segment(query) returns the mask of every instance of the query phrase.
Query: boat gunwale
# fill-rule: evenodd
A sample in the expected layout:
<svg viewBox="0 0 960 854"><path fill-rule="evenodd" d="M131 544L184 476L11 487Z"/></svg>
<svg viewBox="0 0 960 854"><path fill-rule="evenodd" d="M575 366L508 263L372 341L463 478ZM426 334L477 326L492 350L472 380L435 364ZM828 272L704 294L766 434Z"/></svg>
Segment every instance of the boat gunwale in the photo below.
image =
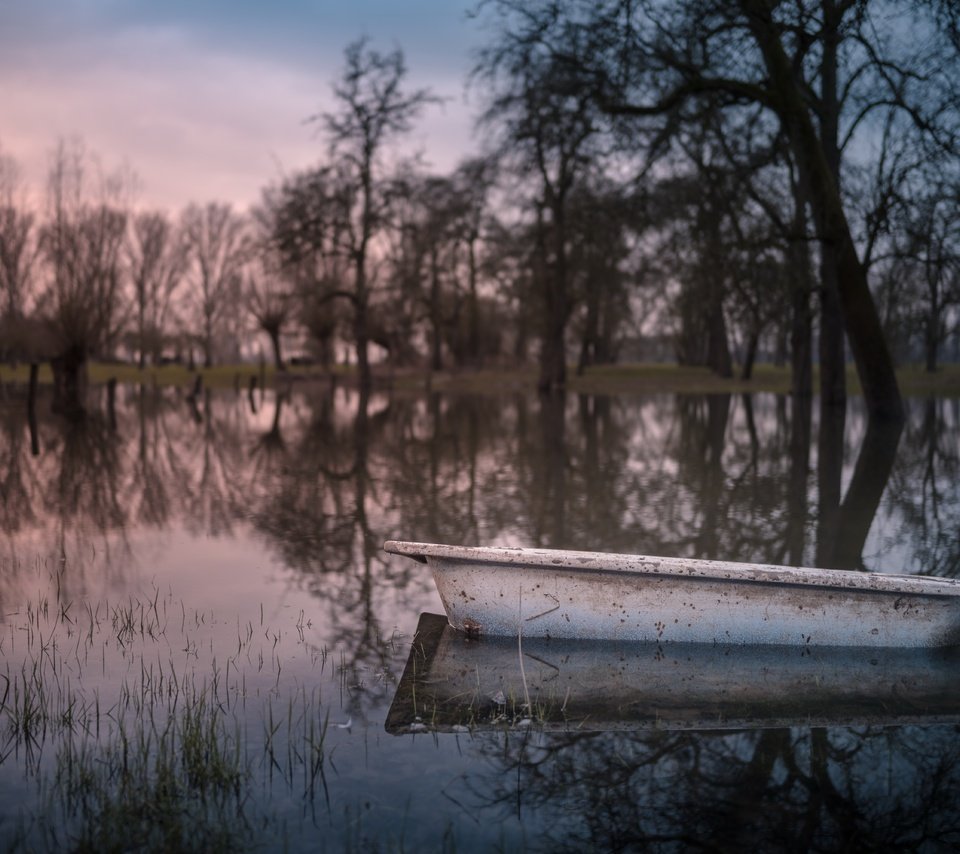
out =
<svg viewBox="0 0 960 854"><path fill-rule="evenodd" d="M908 575L806 567L793 567L738 562L566 550L509 547L465 546L421 542L388 540L383 545L384 551L427 563L429 558L534 569L634 574L731 583L744 582L821 588L832 588L894 594L960 597L960 580L917 575Z"/></svg>

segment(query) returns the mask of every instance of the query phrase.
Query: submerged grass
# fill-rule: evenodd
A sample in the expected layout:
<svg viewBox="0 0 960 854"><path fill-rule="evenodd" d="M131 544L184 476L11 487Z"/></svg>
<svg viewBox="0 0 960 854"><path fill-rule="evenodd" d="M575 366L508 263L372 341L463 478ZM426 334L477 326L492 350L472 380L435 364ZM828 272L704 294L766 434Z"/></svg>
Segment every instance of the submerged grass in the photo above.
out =
<svg viewBox="0 0 960 854"><path fill-rule="evenodd" d="M45 847L86 851L134 850L193 851L243 850L251 828L245 815L246 785L253 775L236 721L231 727L222 711L202 692L186 699L179 710L158 720L151 707L145 720L136 720L131 729L122 724L104 744L88 739L65 739L56 760L56 774L48 798L67 821L43 828Z"/></svg>
<svg viewBox="0 0 960 854"><path fill-rule="evenodd" d="M116 602L57 602L54 595L43 595L5 617L0 647L5 669L0 675L0 775L18 777L27 784L16 820L8 804L0 819L0 849L7 851L238 851L260 846L264 838L276 840L286 831L269 806L279 790L281 798L333 821L327 775L333 767L328 737L331 708L321 702L322 679L343 679L327 666L327 651L308 649L298 628L236 623L235 641L212 635L210 625L225 625L209 612L198 612L155 590L153 595ZM296 657L311 661L309 684L300 676L285 677L285 670ZM295 650L283 650L284 638L294 638Z"/></svg>

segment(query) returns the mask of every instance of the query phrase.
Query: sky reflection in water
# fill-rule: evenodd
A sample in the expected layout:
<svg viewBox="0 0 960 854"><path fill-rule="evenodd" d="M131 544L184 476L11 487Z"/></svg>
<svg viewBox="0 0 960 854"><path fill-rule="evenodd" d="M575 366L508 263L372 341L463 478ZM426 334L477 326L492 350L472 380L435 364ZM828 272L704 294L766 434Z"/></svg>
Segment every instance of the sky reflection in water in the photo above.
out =
<svg viewBox="0 0 960 854"><path fill-rule="evenodd" d="M880 844L959 841L960 743L954 724L800 726L703 733L662 728L635 732L550 732L508 716L500 727L445 733L389 735L385 725L421 613L441 611L427 568L379 551L385 538L575 548L960 575L959 402L914 400L903 434L869 434L858 410L821 426L818 413L775 396L564 398L371 395L324 387L261 395L209 393L193 404L174 390L122 388L113 419L102 407L77 426L41 417L34 452L24 407L11 400L0 407L0 647L8 688L0 736L0 836L51 848L108 826L123 788L120 777L83 789L64 771L100 749L100 766L121 733L156 731L189 708L202 708L239 756L237 792L207 788L202 814L189 814L196 844L215 842L226 825L229 843L331 850L380 846L483 848L495 843L545 850L642 846L647 839L678 849L704 838L720 845L786 837L825 849L854 838ZM43 713L24 726L28 697Z"/></svg>

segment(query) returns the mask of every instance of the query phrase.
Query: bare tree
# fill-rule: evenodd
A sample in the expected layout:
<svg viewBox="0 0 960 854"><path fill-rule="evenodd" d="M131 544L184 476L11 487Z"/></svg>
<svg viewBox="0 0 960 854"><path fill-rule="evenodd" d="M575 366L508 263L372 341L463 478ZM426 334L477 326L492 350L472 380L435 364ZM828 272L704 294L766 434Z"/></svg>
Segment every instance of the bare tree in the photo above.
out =
<svg viewBox="0 0 960 854"><path fill-rule="evenodd" d="M581 75L581 85L593 91L598 104L608 115L631 119L633 148L649 145L656 154L658 145L697 116L706 102L732 113L759 108L774 120L790 147L820 241L823 267L830 266L838 300L822 302L827 323L839 319L846 330L869 409L875 417L901 419L903 410L892 361L858 249L841 178L859 140L887 110L906 117L928 155L955 151L960 119L956 78L959 51L945 4L893 3L810 0L789 4L755 0L691 0L682 4L640 3L612 0L604 3L572 3L564 10L568 36L554 44L538 34L555 32L549 25L558 7L549 2L524 7L541 46ZM833 374L843 370L843 351L834 345L824 368ZM836 344L836 336L828 330L827 340Z"/></svg>
<svg viewBox="0 0 960 854"><path fill-rule="evenodd" d="M35 216L28 208L20 171L15 160L0 150L0 291L3 301L0 311L0 317L11 327L20 322L25 314L32 284L33 265L36 257L36 230Z"/></svg>
<svg viewBox="0 0 960 854"><path fill-rule="evenodd" d="M336 293L349 299L353 314L353 333L360 385L370 385L369 355L371 286L370 253L372 244L385 225L389 196L384 187L386 145L411 129L413 121L425 106L436 99L426 89L404 90L406 67L402 52L398 49L386 54L370 49L365 38L349 44L345 52L345 67L334 89L338 110L313 116L310 120L320 122L329 141L329 155L338 165L339 176L349 183L338 196L346 216L335 236L340 242L337 250L348 258L352 269L350 287Z"/></svg>
<svg viewBox="0 0 960 854"><path fill-rule="evenodd" d="M399 181L394 221L398 244L393 253L393 268L398 300L391 300L391 305L404 308L411 316L410 321L425 320L431 370L441 370L443 366L443 346L445 341L453 350L462 351L457 333L453 330L459 317L462 300L458 285L460 247L465 233L466 198L451 176L414 174L407 174Z"/></svg>
<svg viewBox="0 0 960 854"><path fill-rule="evenodd" d="M497 163L494 158L474 157L461 162L452 177L462 201L461 219L462 223L461 238L466 247L467 257L467 358L476 365L481 359L480 302L478 291L481 263L478 257L478 249L484 235L484 227L489 215L489 198L496 179Z"/></svg>
<svg viewBox="0 0 960 854"><path fill-rule="evenodd" d="M483 52L474 74L490 86L492 94L483 121L488 125L496 125L502 134L499 151L523 175L534 175L537 185L535 204L539 265L543 275L538 276L542 315L539 388L542 392L564 387L566 380L566 332L573 306L570 290L568 263L568 206L570 194L581 178L587 164L599 153L592 146L598 131L595 102L590 93L570 72L570 65L559 60L544 44L572 40L574 51L579 48L577 31L569 27L560 7L555 3L542 4L539 17L511 0L499 0L493 4L499 19L498 41Z"/></svg>
<svg viewBox="0 0 960 854"><path fill-rule="evenodd" d="M957 316L960 311L960 191L931 181L918 203L902 211L902 223L895 242L894 255L896 286L902 293L906 317L902 319L909 331L917 330L922 343L923 360L926 371L933 372L937 369L941 350L948 337L960 327Z"/></svg>
<svg viewBox="0 0 960 854"><path fill-rule="evenodd" d="M231 309L237 306L241 299L242 273L250 245L245 220L233 211L230 205L211 202L202 208L192 203L182 214L182 226L187 247L193 288L189 297L197 323L206 368L213 364L215 341Z"/></svg>
<svg viewBox="0 0 960 854"><path fill-rule="evenodd" d="M273 245L274 218L270 209L265 207L255 212L254 217L258 232L255 242L255 252L245 281L244 292L247 307L260 329L268 335L273 351L275 367L279 371L285 370L281 341L283 330L290 320L294 308L295 286L295 270L294 266L285 267L282 258Z"/></svg>
<svg viewBox="0 0 960 854"><path fill-rule="evenodd" d="M92 355L107 355L117 341L121 324L122 270L122 249L127 223L124 201L125 183L121 175L104 176L79 142L60 142L54 153L48 181L48 217L40 234L40 243L48 274L46 284L38 300L38 313L47 320L52 333L54 354L52 361L55 380L55 405L67 412L81 412L87 359ZM88 170L99 180L91 201Z"/></svg>
<svg viewBox="0 0 960 854"><path fill-rule="evenodd" d="M573 291L578 305L582 306L580 321L580 352L577 365L578 375L591 365L612 363L616 357L618 338L630 321L630 284L636 284L635 271L630 268L631 238L642 232L645 223L637 197L631 190L600 174L593 174L572 194L570 217L570 262Z"/></svg>
<svg viewBox="0 0 960 854"><path fill-rule="evenodd" d="M133 218L126 240L126 256L131 285L135 328L131 337L138 354L138 363L141 368L145 367L148 353L156 361L163 349L172 299L183 281L187 265L186 246L179 231L170 221L165 212L142 212Z"/></svg>

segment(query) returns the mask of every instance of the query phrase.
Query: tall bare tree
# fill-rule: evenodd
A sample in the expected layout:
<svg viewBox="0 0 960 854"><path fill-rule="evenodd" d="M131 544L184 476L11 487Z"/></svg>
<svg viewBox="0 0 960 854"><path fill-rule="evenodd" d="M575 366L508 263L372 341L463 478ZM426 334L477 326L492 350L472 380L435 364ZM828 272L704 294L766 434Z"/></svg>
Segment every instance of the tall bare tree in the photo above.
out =
<svg viewBox="0 0 960 854"><path fill-rule="evenodd" d="M22 319L25 313L31 289L33 267L36 255L36 221L34 213L28 209L27 201L19 166L12 157L4 154L0 148L0 299L0 319L4 319L11 327Z"/></svg>
<svg viewBox="0 0 960 854"><path fill-rule="evenodd" d="M599 155L594 145L598 131L596 105L590 91L582 86L567 64L544 46L564 42L576 52L579 48L580 34L570 27L559 4L548 3L538 6L539 15L532 15L524 5L510 0L496 0L492 5L498 17L498 39L482 52L475 73L491 90L490 100L482 121L501 130L499 153L522 174L536 177L535 205L541 270L539 294L542 313L539 389L544 392L564 387L566 380L566 332L573 306L570 290L568 262L568 210L570 194L581 179L588 163Z"/></svg>
<svg viewBox="0 0 960 854"><path fill-rule="evenodd" d="M243 268L248 256L250 241L245 220L227 204L211 202L202 207L192 203L182 214L182 227L188 251L192 289L190 296L206 367L213 365L215 342L230 311L241 302Z"/></svg>
<svg viewBox="0 0 960 854"><path fill-rule="evenodd" d="M342 241L338 249L350 260L352 282L338 294L347 298L352 306L354 340L360 385L369 386L371 378L369 361L371 282L370 255L373 244L385 225L389 197L385 182L387 146L412 128L413 121L427 104L435 100L427 89L405 90L404 84L407 68L400 49L384 54L369 47L366 39L359 39L346 48L344 69L333 90L338 109L313 116L310 120L321 123L328 140L330 158L337 166L340 176L348 181L347 192L340 194L346 216L336 236Z"/></svg>
<svg viewBox="0 0 960 854"><path fill-rule="evenodd" d="M46 319L52 333L54 356L52 360L55 382L55 404L67 412L82 412L87 359L92 355L107 355L117 342L122 320L122 252L127 223L124 179L120 174L105 177L79 142L61 142L54 152L48 180L48 215L40 236L40 245L47 269L47 280L37 302L38 313ZM97 182L91 190L91 173Z"/></svg>
<svg viewBox="0 0 960 854"><path fill-rule="evenodd" d="M691 0L678 4L613 0L601 3L570 3L563 16L572 35L550 49L553 55L581 73L581 85L593 90L598 103L609 114L634 119L633 144L655 143L697 117L705 101L732 112L758 107L774 118L791 149L817 229L823 266L829 265L836 280L837 302L822 301L827 321L842 319L871 414L880 418L902 419L903 409L889 351L858 248L841 179L853 152L865 150L855 142L885 110L893 110L907 118L930 155L956 149L960 119L956 78L958 52L947 4L882 3L877 0L802 0L793 4L756 0ZM527 12L546 30L558 4L545 2ZM835 346L826 369L833 374L843 370L842 355ZM915 42L922 37L925 46L919 51Z"/></svg>
<svg viewBox="0 0 960 854"><path fill-rule="evenodd" d="M467 252L467 338L466 353L469 361L477 365L481 358L480 301L478 288L482 263L477 254L484 235L484 227L489 218L489 198L496 180L497 163L494 158L478 156L461 161L452 177L462 201L461 224L461 237Z"/></svg>
<svg viewBox="0 0 960 854"><path fill-rule="evenodd" d="M910 333L918 333L926 372L937 371L943 345L951 334L957 334L960 329L960 207L960 184L955 188L930 180L921 199L911 207L900 212L900 223L893 251L894 273L904 315L901 321Z"/></svg>
<svg viewBox="0 0 960 854"><path fill-rule="evenodd" d="M187 264L187 248L181 233L162 211L138 213L132 220L126 240L126 259L129 271L135 328L131 339L137 351L139 367L144 368L148 353L155 361L162 352L173 298L184 280Z"/></svg>
<svg viewBox="0 0 960 854"><path fill-rule="evenodd" d="M269 337L273 352L275 366L278 371L286 370L282 352L282 335L293 314L296 291L296 269L294 265L284 265L282 255L276 249L273 238L275 219L273 208L276 200L274 193L266 193L265 204L255 211L253 217L256 230L252 258L249 264L244 287L244 294L247 307L260 329Z"/></svg>

